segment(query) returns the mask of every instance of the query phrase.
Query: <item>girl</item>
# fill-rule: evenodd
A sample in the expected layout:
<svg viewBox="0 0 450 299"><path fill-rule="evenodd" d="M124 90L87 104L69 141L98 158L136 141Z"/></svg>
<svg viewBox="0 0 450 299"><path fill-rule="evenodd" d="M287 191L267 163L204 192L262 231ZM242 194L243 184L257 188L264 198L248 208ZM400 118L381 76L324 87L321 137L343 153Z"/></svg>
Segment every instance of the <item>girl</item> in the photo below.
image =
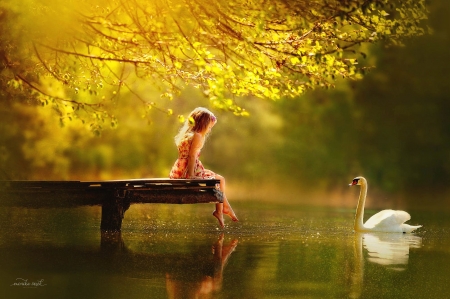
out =
<svg viewBox="0 0 450 299"><path fill-rule="evenodd" d="M220 179L220 189L223 193L223 203L217 203L216 208L213 214L219 221L219 225L223 228L224 224L223 214L228 215L233 221L237 222L238 220L227 199L225 192L225 181L224 177L204 168L199 158L200 153L204 144L205 140L212 128L218 121L212 112L205 108L200 107L194 109L190 114L183 126L175 137L175 142L178 149L178 158L171 169L170 176L171 179Z"/></svg>

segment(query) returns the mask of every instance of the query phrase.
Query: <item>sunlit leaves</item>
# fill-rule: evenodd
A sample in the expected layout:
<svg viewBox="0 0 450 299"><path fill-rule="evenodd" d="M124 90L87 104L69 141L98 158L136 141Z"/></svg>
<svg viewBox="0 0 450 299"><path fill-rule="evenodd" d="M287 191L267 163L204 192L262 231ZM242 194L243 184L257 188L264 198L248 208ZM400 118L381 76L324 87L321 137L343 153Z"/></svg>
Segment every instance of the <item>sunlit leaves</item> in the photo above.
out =
<svg viewBox="0 0 450 299"><path fill-rule="evenodd" d="M122 94L130 93L142 100L145 118L148 113L147 106L172 116L172 108L149 103L133 84L138 78L160 87L162 101L176 97L185 86L190 85L202 90L214 107L242 115L247 114L235 99L250 96L274 100L284 97L297 97L309 89L333 87L335 78L359 79L368 66L356 60L367 56L362 50L363 44L381 42L401 45L402 38L424 34L422 21L426 19L427 13L423 0L394 1L390 0L304 1L264 0L208 1L145 1L81 0L75 3L60 3L56 1L45 3L27 2L26 14L20 14L22 8L13 5L0 7L15 16L5 20L7 27L14 23L14 31L1 33L5 37L0 45L4 54L2 60L10 72L2 74L12 89L26 88L38 91L60 103L70 103L75 107L89 110L85 116L101 110L108 111L107 101L116 102ZM34 29L25 16L39 24L40 31ZM18 38L20 30L28 33L27 39ZM41 30L46 26L56 27L51 30ZM41 80L50 75L54 80Z"/></svg>

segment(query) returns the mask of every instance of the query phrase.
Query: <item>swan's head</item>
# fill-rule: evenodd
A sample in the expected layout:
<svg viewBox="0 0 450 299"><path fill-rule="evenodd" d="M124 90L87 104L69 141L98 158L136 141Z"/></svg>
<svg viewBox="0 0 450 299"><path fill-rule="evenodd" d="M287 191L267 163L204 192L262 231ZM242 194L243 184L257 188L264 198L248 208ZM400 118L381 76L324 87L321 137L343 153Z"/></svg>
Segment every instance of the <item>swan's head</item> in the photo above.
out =
<svg viewBox="0 0 450 299"><path fill-rule="evenodd" d="M349 186L360 185L364 184L366 183L366 179L363 177L361 176L359 176L354 178L351 184L349 184Z"/></svg>

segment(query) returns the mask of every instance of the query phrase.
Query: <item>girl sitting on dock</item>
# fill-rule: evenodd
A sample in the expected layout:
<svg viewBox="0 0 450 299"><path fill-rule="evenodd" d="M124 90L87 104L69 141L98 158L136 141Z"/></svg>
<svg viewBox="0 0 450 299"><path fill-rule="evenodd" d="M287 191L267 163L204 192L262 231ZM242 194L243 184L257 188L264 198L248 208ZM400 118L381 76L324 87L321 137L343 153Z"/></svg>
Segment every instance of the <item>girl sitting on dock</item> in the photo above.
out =
<svg viewBox="0 0 450 299"><path fill-rule="evenodd" d="M225 178L217 174L210 170L205 169L199 158L200 153L203 147L205 141L213 126L217 123L217 119L212 112L205 108L199 107L193 110L175 138L175 142L178 149L178 158L175 162L171 170L170 175L171 179L220 179L220 189L223 193L223 203L217 203L216 208L213 214L219 221L219 225L223 228L224 224L223 214L227 215L235 222L238 220L225 195Z"/></svg>

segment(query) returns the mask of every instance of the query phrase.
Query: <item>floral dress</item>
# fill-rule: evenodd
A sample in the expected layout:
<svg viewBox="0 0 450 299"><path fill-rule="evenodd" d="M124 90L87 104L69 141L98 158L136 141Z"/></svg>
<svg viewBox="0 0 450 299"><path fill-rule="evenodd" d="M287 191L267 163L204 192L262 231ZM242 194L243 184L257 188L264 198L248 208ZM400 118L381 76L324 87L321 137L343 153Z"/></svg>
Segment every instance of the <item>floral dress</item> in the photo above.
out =
<svg viewBox="0 0 450 299"><path fill-rule="evenodd" d="M187 178L188 167L188 160L192 138L190 139L186 139L182 141L178 147L178 158L175 162L170 172L169 178L174 179L183 179ZM196 179L215 179L215 173L209 170L205 169L203 165L199 159L200 150L195 161L194 171L194 175Z"/></svg>

